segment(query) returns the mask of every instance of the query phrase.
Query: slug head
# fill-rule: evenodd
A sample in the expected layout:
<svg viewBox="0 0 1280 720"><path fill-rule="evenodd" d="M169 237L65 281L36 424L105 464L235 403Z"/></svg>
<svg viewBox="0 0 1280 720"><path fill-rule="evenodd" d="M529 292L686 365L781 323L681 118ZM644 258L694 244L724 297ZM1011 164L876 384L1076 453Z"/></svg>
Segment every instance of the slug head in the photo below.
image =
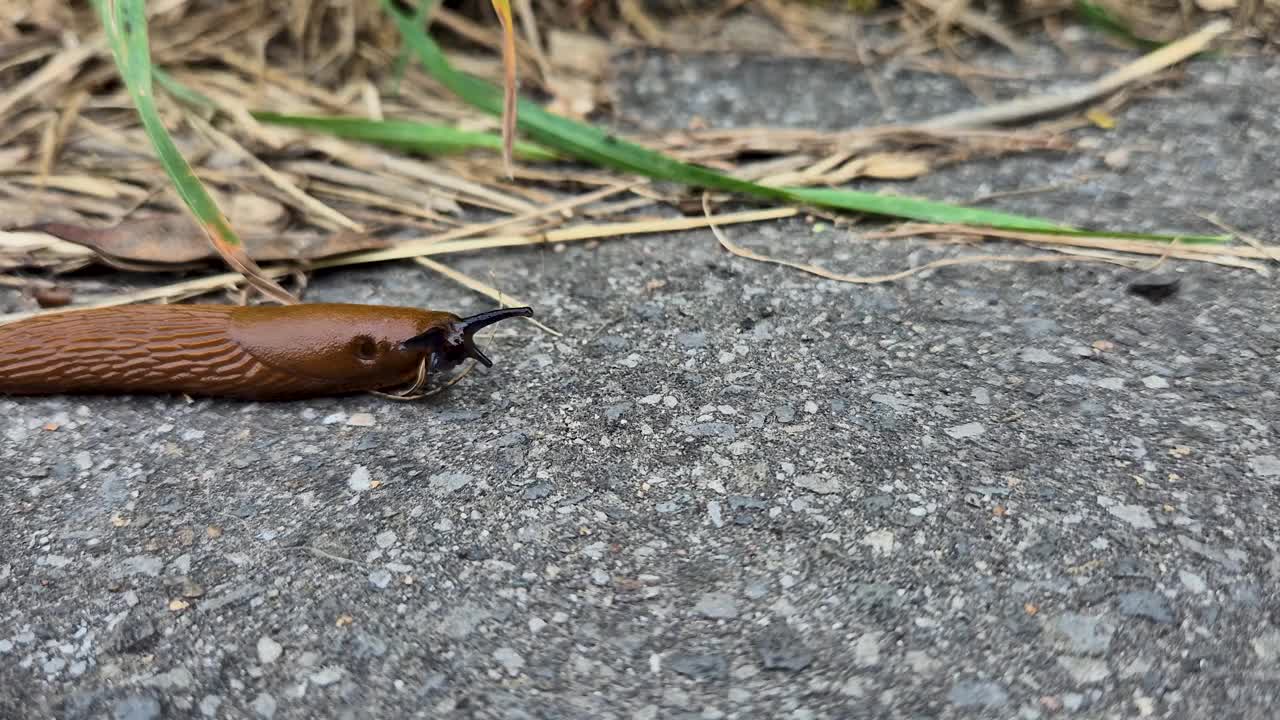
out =
<svg viewBox="0 0 1280 720"><path fill-rule="evenodd" d="M532 316L534 311L528 307L496 309L468 317L458 319L430 329L403 342L400 346L406 350L431 354L430 369L434 371L452 368L467 358L472 358L488 367L492 367L492 362L475 344L474 335L480 330L499 321L513 317Z"/></svg>
<svg viewBox="0 0 1280 720"><path fill-rule="evenodd" d="M255 306L235 309L231 317L230 334L235 343L259 362L330 391L386 388L409 382L416 376L424 358L430 355L431 369L446 369L470 356L490 367L491 363L474 344L473 335L480 329L505 318L532 315L531 308L498 309L463 319L452 313L405 307L341 304L306 303L292 306Z"/></svg>

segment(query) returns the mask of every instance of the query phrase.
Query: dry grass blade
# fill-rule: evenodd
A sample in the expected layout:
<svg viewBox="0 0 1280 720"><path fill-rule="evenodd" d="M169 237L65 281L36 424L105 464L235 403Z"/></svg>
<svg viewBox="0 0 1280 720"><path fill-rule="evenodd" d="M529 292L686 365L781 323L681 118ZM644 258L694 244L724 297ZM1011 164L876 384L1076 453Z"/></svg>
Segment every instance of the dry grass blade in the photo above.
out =
<svg viewBox="0 0 1280 720"><path fill-rule="evenodd" d="M1212 224L1237 237L1243 242L1277 263L1280 263L1280 246L1269 246L1251 235L1230 226L1212 214L1201 214L1201 217Z"/></svg>
<svg viewBox="0 0 1280 720"><path fill-rule="evenodd" d="M96 38L94 41L76 48L66 49L57 53L39 70L0 96L0 116L4 116L20 102L32 94L49 85L61 77L74 71L87 60L102 51L101 40Z"/></svg>
<svg viewBox="0 0 1280 720"><path fill-rule="evenodd" d="M207 121L191 115L190 122L208 136L220 147L249 163L261 176L287 196L297 202L300 208L326 220L326 224L355 232L363 232L366 228L346 216L305 193L287 178L251 153L231 137L213 127Z"/></svg>
<svg viewBox="0 0 1280 720"><path fill-rule="evenodd" d="M949 0L911 0L917 4L923 5L946 20L945 25L953 21L989 38L1001 44L1017 55L1026 56L1032 52L1027 44L1017 39L1012 32L994 20L968 8L966 3Z"/></svg>
<svg viewBox="0 0 1280 720"><path fill-rule="evenodd" d="M1072 261L1098 262L1131 266L1127 261L1101 257L1064 258L1061 254L1025 256L1003 255L987 255L940 259L894 273L869 276L861 276L837 273L816 265L766 256L741 246L729 239L714 221L710 221L708 226L723 248L736 256L752 260L791 268L834 281L853 284L882 284L897 281L933 269L965 265L986 265L1002 263L1046 263ZM709 195L703 194L704 212L710 217Z"/></svg>
<svg viewBox="0 0 1280 720"><path fill-rule="evenodd" d="M502 152L504 166L509 177L512 176L513 152L517 115L517 87L515 33L511 8L509 0L492 0L492 4L500 20L503 33L502 53L504 70L504 100L502 120L503 147Z"/></svg>
<svg viewBox="0 0 1280 720"><path fill-rule="evenodd" d="M926 129L967 128L1010 122L1067 110L1112 93L1131 83L1172 66L1204 51L1216 39L1231 29L1230 21L1221 20L1212 22L1200 30L1180 40L1160 48L1119 69L1083 86L1060 93L1019 98L988 107L951 113L919 123L918 127Z"/></svg>
<svg viewBox="0 0 1280 720"><path fill-rule="evenodd" d="M1064 236L992 229L975 229L967 226L953 225L905 224L896 230L868 233L866 237L880 239L926 235L988 236L1021 241L1041 246L1063 246L1142 255L1161 256L1253 270L1262 274L1268 274L1265 267L1249 260L1274 259L1280 251L1280 247L1260 245L1256 247L1244 248L1234 246L1160 243L1104 236Z"/></svg>
<svg viewBox="0 0 1280 720"><path fill-rule="evenodd" d="M426 257L416 257L415 262L471 290L482 294L498 303L500 307L512 307L527 306L530 304L501 291L473 277L437 261ZM550 328L533 317L525 317L523 319L556 337L562 337L561 333Z"/></svg>

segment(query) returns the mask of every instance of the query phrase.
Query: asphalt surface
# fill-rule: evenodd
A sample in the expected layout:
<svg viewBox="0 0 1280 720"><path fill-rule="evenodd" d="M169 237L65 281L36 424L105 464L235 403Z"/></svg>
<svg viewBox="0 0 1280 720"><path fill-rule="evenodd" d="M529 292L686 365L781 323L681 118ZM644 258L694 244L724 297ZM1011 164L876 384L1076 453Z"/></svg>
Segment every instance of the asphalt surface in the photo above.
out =
<svg viewBox="0 0 1280 720"><path fill-rule="evenodd" d="M1280 304L1273 279L1242 269L1172 262L1177 292L1160 303L1125 290L1134 272L1099 264L965 266L871 287L840 284L726 255L707 231L469 257L454 264L528 300L561 338L509 322L486 345L495 363L424 404L391 403L369 396L274 405L127 397L0 400L0 715L16 718L850 718L1269 718L1280 699L1280 524L1275 491L1280 479ZM1267 59L1195 62L1184 84L1125 107L1088 153L1051 153L962 164L894 189L955 202L1009 190L1057 189L999 197L986 206L1111 227L1214 231L1195 215L1204 211L1273 243L1280 213L1280 69ZM969 89L949 76L878 70L898 113L888 116L857 71L836 63L653 57L627 64L620 93L625 113L655 127L680 127L696 114L722 123L838 127L917 117L974 105ZM743 245L849 272L886 272L965 250L921 241L875 241L798 219L728 229ZM319 275L308 298L481 311L485 303L407 263ZM1046 54L1038 62L1064 82L1091 74ZM990 86L1003 98L1035 84L1003 81ZM1104 156L1126 148L1128 165L1118 170Z"/></svg>

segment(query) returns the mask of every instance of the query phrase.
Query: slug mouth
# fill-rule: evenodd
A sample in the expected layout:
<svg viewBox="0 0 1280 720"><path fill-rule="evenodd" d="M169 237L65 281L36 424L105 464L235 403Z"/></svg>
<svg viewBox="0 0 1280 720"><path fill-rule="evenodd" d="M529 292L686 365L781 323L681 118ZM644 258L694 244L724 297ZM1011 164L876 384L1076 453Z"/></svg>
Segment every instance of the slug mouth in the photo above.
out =
<svg viewBox="0 0 1280 720"><path fill-rule="evenodd" d="M532 307L495 309L460 319L443 326L433 328L402 343L404 349L432 353L431 370L445 369L455 366L470 357L487 367L492 367L493 363L475 344L474 335L483 328L508 318L533 316Z"/></svg>

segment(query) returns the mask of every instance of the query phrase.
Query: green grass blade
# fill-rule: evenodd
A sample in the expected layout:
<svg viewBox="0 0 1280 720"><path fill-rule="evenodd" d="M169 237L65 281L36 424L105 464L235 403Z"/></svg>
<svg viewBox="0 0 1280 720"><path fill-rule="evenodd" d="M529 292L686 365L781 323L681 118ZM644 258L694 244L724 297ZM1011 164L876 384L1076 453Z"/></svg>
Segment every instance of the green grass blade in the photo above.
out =
<svg viewBox="0 0 1280 720"><path fill-rule="evenodd" d="M243 244L176 146L161 120L154 100L153 71L148 39L144 0L94 0L118 69L144 129L161 163L182 200L205 230L214 246L229 264L265 293L282 302L297 302L286 290L264 276L246 252Z"/></svg>
<svg viewBox="0 0 1280 720"><path fill-rule="evenodd" d="M1101 233L1061 225L1048 220L933 201L849 190L822 188L775 188L737 179L708 168L685 163L655 151L621 140L598 128L550 113L531 101L519 99L518 130L539 145L588 163L691 186L748 195L785 203L809 204L830 208L933 223L944 223L1069 235L1096 235ZM453 69L438 46L413 19L398 11L391 0L382 0L384 8L397 24L402 38L431 76L464 101L489 114L502 115L503 91L493 84ZM1222 242L1225 236L1105 233L1112 236L1161 241Z"/></svg>
<svg viewBox="0 0 1280 720"><path fill-rule="evenodd" d="M1004 229L1046 231L1060 231L1069 229L1048 221L978 208L973 208L902 196L864 193L832 188L789 188L789 192L793 198L809 204L872 214L901 217L923 222L989 226Z"/></svg>
<svg viewBox="0 0 1280 720"><path fill-rule="evenodd" d="M1103 235L1109 238L1163 242L1179 242L1187 244L1215 244L1229 241L1231 236L1178 235L1150 233L1097 231L1058 227L1048 223L1041 227L1026 227L1027 218L980 209L949 205L932 201L901 196L879 195L860 195L855 202L848 202L849 191L825 188L792 188L787 191L799 201L831 208L902 217L930 223L978 226L1064 236L1091 237Z"/></svg>
<svg viewBox="0 0 1280 720"><path fill-rule="evenodd" d="M729 191L759 193L762 189L770 198L785 200L787 193L731 178L709 169L683 163L651 150L625 142L597 128L549 113L534 103L522 98L518 102L518 128L537 143L580 160L625 171L639 173L656 179L669 180ZM466 102L488 113L501 116L503 107L503 91L495 85L454 70L435 43L408 17L399 12L389 0L383 0L384 6L397 23L402 36L431 75Z"/></svg>
<svg viewBox="0 0 1280 720"><path fill-rule="evenodd" d="M502 136L493 133L464 131L447 126L408 121L370 119L351 117L306 116L253 111L251 116L265 123L294 127L431 155L448 154L475 149L502 150ZM531 143L519 142L515 146L516 155L530 161L549 161L559 159L557 154Z"/></svg>
<svg viewBox="0 0 1280 720"><path fill-rule="evenodd" d="M233 245L241 245L240 241L171 139L160 118L154 100L151 65L144 2L140 0L95 0L103 20L116 62L146 133L182 199L203 224L216 229L218 235Z"/></svg>
<svg viewBox="0 0 1280 720"><path fill-rule="evenodd" d="M1145 50L1154 50L1160 47L1161 43L1139 37L1134 31L1116 18L1104 7L1088 0L1076 0L1075 7L1075 12L1087 25Z"/></svg>
<svg viewBox="0 0 1280 720"><path fill-rule="evenodd" d="M392 86L391 91L393 95L397 94L409 61L412 56L412 50L406 45L400 49L394 61L391 74L392 80ZM435 0L420 0L416 8L413 20L419 26L428 15L435 3Z"/></svg>
<svg viewBox="0 0 1280 720"><path fill-rule="evenodd" d="M192 106L211 111L220 111L219 105L209 97L181 83L159 67L152 67L152 73L157 83L177 99Z"/></svg>

